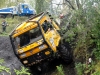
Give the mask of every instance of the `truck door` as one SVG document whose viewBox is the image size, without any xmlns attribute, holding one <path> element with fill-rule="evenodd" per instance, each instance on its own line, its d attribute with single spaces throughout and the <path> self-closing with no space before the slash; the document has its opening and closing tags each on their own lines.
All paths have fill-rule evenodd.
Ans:
<svg viewBox="0 0 100 75">
<path fill-rule="evenodd" d="M 29 9 L 28 5 L 22 5 L 23 12 L 24 14 L 28 14 L 29 13 Z"/>
<path fill-rule="evenodd" d="M 56 45 L 55 45 L 55 41 L 53 36 L 55 35 L 54 28 L 52 28 L 52 24 L 49 23 L 47 20 L 48 20 L 48 16 L 45 15 L 45 16 L 43 16 L 39 22 L 40 23 L 40 27 L 45 40 L 52 50 L 56 52 Z M 49 29 L 51 29 L 50 31 Z M 46 25 L 45 22 L 46 22 Z M 47 22 L 48 22 L 48 25 Z M 49 19 L 49 20 L 51 20 Z M 46 19 L 46 20 L 45 19 Z M 45 21 L 44 20 L 45 20 Z"/>
</svg>

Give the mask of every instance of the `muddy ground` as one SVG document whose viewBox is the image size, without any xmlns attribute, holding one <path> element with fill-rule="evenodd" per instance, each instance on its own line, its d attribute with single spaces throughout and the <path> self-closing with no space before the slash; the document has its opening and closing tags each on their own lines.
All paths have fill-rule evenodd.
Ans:
<svg viewBox="0 0 100 75">
<path fill-rule="evenodd" d="M 21 67 L 22 66 L 23 66 L 14 54 L 12 47 L 10 42 L 9 37 L 4 36 L 0 36 L 0 58 L 2 58 L 6 61 L 5 62 L 3 65 L 10 68 L 12 74 L 10 75 L 15 75 L 14 70 L 15 69 L 20 69 Z M 51 63 L 49 66 L 46 66 L 49 68 L 46 74 L 41 74 L 44 75 L 52 75 L 56 74 L 54 73 L 56 70 L 56 66 L 58 65 L 59 66 L 61 64 L 65 64 L 63 65 L 64 67 L 64 69 L 65 75 L 75 75 L 74 67 L 74 63 L 72 63 L 69 65 L 65 65 L 66 64 L 61 61 L 63 60 L 58 59 L 60 60 L 55 60 L 52 62 Z M 5 72 L 1 72 L 3 73 L 0 73 L 0 75 L 9 75 L 9 74 Z"/>
<path fill-rule="evenodd" d="M 10 43 L 10 41 L 8 37 L 2 36 L 4 37 L 0 37 L 0 58 L 4 59 L 4 61 L 5 61 L 3 65 L 10 68 L 10 69 L 12 73 L 12 75 L 15 75 L 13 70 L 16 69 L 20 69 L 22 65 L 14 54 L 13 51 L 12 47 Z M 3 72 L 1 73 L 0 74 L 1 75 L 10 75 L 7 73 Z"/>
</svg>

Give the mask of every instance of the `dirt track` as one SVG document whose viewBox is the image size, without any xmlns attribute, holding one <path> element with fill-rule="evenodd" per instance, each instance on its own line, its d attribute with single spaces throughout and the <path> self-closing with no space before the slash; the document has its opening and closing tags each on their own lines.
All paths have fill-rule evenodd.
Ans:
<svg viewBox="0 0 100 75">
<path fill-rule="evenodd" d="M 23 66 L 14 54 L 13 50 L 10 43 L 9 37 L 4 37 L 6 36 L 1 37 L 0 35 L 0 58 L 2 58 L 6 61 L 5 62 L 3 65 L 10 68 L 12 74 L 10 75 L 15 75 L 14 71 L 12 70 L 16 69 L 20 69 L 21 67 L 22 66 Z M 52 73 L 54 73 L 56 69 L 56 66 L 62 64 L 62 61 L 60 60 L 55 60 L 52 62 L 51 63 L 48 67 L 49 68 L 47 74 L 45 75 L 52 75 Z M 73 62 L 72 64 L 68 65 L 65 66 L 64 64 L 64 69 L 65 75 L 75 75 L 74 66 Z M 9 74 L 5 72 L 1 72 L 3 73 L 0 73 L 0 75 L 9 75 Z"/>
</svg>

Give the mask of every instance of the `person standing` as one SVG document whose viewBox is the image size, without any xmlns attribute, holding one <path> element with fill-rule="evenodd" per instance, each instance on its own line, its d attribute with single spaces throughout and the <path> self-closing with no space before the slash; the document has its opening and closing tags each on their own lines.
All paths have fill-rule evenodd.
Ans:
<svg viewBox="0 0 100 75">
<path fill-rule="evenodd" d="M 4 20 L 3 19 L 2 26 L 2 32 L 6 32 L 6 26 L 8 25 L 6 21 Z"/>
</svg>

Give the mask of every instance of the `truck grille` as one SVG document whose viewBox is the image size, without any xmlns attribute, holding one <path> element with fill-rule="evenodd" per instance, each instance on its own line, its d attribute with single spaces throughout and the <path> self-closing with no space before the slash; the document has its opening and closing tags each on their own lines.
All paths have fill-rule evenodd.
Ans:
<svg viewBox="0 0 100 75">
<path fill-rule="evenodd" d="M 51 52 L 51 50 L 46 50 L 48 49 L 44 50 L 39 53 L 33 55 L 27 58 L 22 59 L 22 62 L 24 60 L 28 60 L 28 64 L 25 65 L 31 64 L 34 65 L 32 64 L 36 64 L 47 58 L 51 56 L 51 55 L 52 54 L 46 55 L 45 53 L 46 51 L 50 51 L 51 54 Z"/>
</svg>

